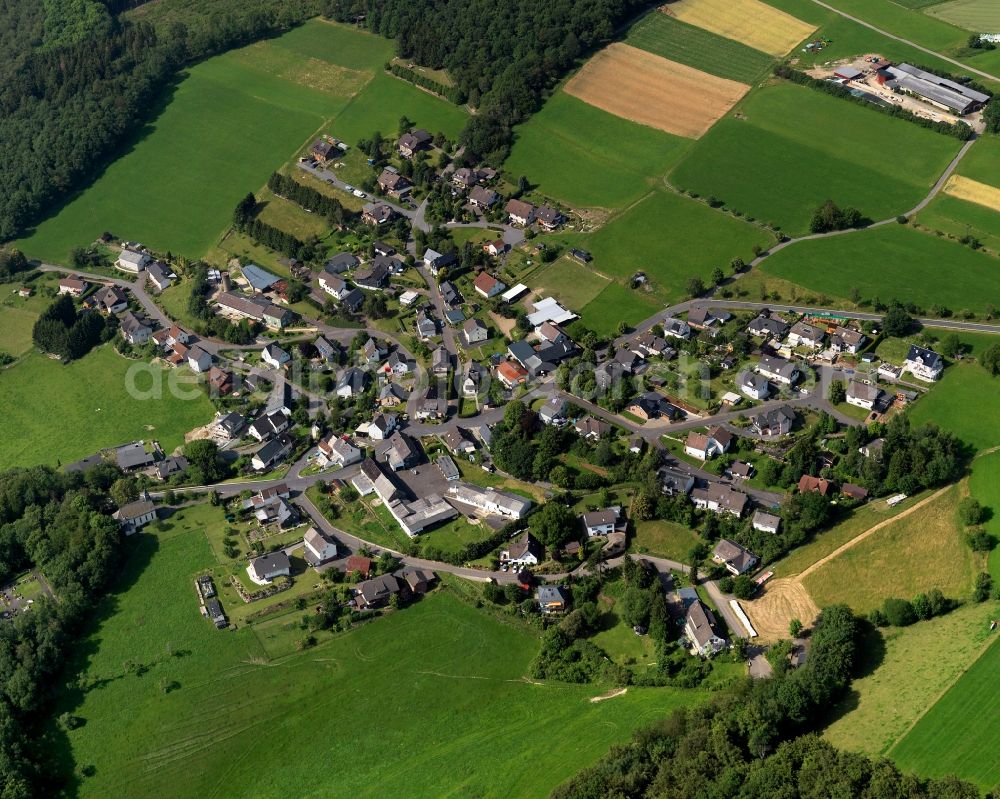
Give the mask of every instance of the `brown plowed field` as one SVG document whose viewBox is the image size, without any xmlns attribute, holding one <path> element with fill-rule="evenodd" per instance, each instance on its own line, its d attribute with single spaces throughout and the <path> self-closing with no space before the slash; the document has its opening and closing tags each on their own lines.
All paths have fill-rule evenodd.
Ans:
<svg viewBox="0 0 1000 799">
<path fill-rule="evenodd" d="M 749 90 L 749 85 L 714 76 L 622 43 L 613 43 L 589 60 L 584 66 L 566 85 L 566 92 L 591 105 L 623 118 L 656 128 L 669 133 L 690 138 L 699 138 Z"/>
</svg>

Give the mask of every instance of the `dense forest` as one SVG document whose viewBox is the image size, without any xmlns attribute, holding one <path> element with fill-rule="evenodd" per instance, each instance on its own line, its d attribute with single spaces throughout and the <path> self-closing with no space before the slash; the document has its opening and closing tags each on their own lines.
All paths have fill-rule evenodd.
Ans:
<svg viewBox="0 0 1000 799">
<path fill-rule="evenodd" d="M 929 781 L 902 774 L 891 762 L 838 751 L 812 733 L 832 702 L 838 699 L 850 683 L 856 659 L 858 624 L 848 608 L 835 605 L 824 610 L 814 627 L 807 665 L 769 680 L 749 682 L 705 705 L 679 710 L 663 721 L 637 733 L 629 744 L 615 748 L 602 760 L 553 792 L 556 799 L 598 799 L 634 797 L 648 799 L 685 799 L 710 796 L 714 799 L 829 797 L 979 799 L 978 788 L 951 778 Z"/>
<path fill-rule="evenodd" d="M 325 14 L 347 23 L 363 17 L 368 29 L 397 41 L 398 55 L 429 67 L 446 69 L 470 104 L 479 108 L 479 113 L 471 118 L 461 138 L 469 161 L 482 159 L 499 166 L 510 148 L 512 127 L 536 110 L 541 103 L 543 92 L 555 84 L 582 55 L 610 39 L 618 26 L 648 3 L 637 0 L 556 0 L 547 4 L 524 0 L 442 0 L 438 2 L 414 2 L 410 0 L 326 0 Z"/>
<path fill-rule="evenodd" d="M 17 799 L 53 795 L 49 768 L 33 759 L 39 755 L 27 743 L 39 740 L 37 725 L 43 724 L 69 649 L 89 611 L 104 594 L 115 572 L 123 548 L 117 523 L 109 516 L 115 505 L 112 496 L 134 497 L 135 485 L 112 466 L 98 466 L 84 475 L 60 474 L 48 468 L 16 469 L 0 474 L 0 581 L 5 583 L 24 569 L 39 567 L 58 598 L 55 602 L 43 597 L 27 612 L 0 626 L 0 798 Z M 76 721 L 68 716 L 60 721 L 69 729 Z"/>
<path fill-rule="evenodd" d="M 166 15 L 180 0 L 165 0 L 152 22 L 132 21 L 107 13 L 137 4 L 115 0 L 103 5 L 95 0 L 64 2 L 29 0 L 0 0 L 0 47 L 5 56 L 0 61 L 0 242 L 18 235 L 94 175 L 95 166 L 105 163 L 118 151 L 126 137 L 137 134 L 180 67 L 208 56 L 255 40 L 315 14 L 321 5 L 313 0 L 267 0 L 251 4 L 229 0 L 199 2 L 198 9 L 176 19 Z"/>
</svg>

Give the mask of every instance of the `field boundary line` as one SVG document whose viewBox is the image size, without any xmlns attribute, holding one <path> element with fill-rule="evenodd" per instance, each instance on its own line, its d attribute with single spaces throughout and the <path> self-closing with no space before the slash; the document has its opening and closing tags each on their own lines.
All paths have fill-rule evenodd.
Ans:
<svg viewBox="0 0 1000 799">
<path fill-rule="evenodd" d="M 885 752 L 886 756 L 901 743 L 916 726 L 966 674 L 999 639 L 995 637 L 987 640 L 977 652 L 975 656 L 933 699 L 907 727 Z"/>
<path fill-rule="evenodd" d="M 827 555 L 817 561 L 794 577 L 800 582 L 808 575 L 845 552 L 860 542 L 886 526 L 904 518 L 936 499 L 952 488 L 954 484 L 949 484 L 899 514 L 880 522 L 856 536 Z"/>
</svg>

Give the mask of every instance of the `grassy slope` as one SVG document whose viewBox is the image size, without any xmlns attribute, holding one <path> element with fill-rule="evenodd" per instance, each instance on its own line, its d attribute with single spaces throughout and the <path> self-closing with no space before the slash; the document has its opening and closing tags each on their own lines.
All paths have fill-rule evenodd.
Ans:
<svg viewBox="0 0 1000 799">
<path fill-rule="evenodd" d="M 852 683 L 850 695 L 841 703 L 840 711 L 844 713 L 825 730 L 824 736 L 837 747 L 874 755 L 884 754 L 937 699 L 946 688 L 981 654 L 984 643 L 991 639 L 989 620 L 998 610 L 996 602 L 985 605 L 969 604 L 943 616 L 905 628 L 884 630 L 884 653 L 874 671 L 868 671 Z M 870 658 L 879 647 L 865 647 Z"/>
<path fill-rule="evenodd" d="M 32 330 L 38 315 L 26 309 L 17 307 L 5 307 L 0 310 L 0 351 L 18 357 L 32 348 Z"/>
<path fill-rule="evenodd" d="M 64 705 L 88 722 L 70 734 L 58 763 L 93 764 L 97 773 L 83 782 L 78 795 L 264 797 L 383 796 L 405 782 L 407 796 L 545 796 L 555 785 L 627 737 L 632 729 L 701 694 L 631 688 L 625 696 L 595 705 L 587 701 L 599 688 L 522 680 L 538 639 L 514 626 L 502 624 L 450 596 L 437 594 L 408 609 L 302 652 L 269 660 L 268 651 L 290 650 L 291 641 L 278 624 L 265 625 L 266 650 L 250 628 L 220 634 L 198 616 L 192 578 L 213 561 L 206 539 L 184 532 L 167 538 L 141 537 L 122 576 L 128 589 L 110 599 L 92 632 L 72 669 L 84 667 L 88 683 L 98 686 L 81 696 L 68 696 Z M 148 665 L 147 674 L 123 676 L 124 661 Z M 301 758 L 303 750 L 331 767 L 308 767 Z M 572 747 L 537 746 L 550 737 L 574 742 Z M 528 761 L 532 768 L 501 768 L 497 764 Z M 167 657 L 167 644 L 182 656 Z"/>
<path fill-rule="evenodd" d="M 976 364 L 960 364 L 947 369 L 939 384 L 916 404 L 910 413 L 913 424 L 932 422 L 955 433 L 960 439 L 978 450 L 982 450 L 1000 445 L 1000 426 L 994 421 L 1000 417 L 1000 395 L 997 390 L 998 381 Z"/>
<path fill-rule="evenodd" d="M 64 366 L 35 352 L 11 368 L 0 372 L 0 389 L 5 397 L 6 415 L 3 434 L 0 438 L 0 468 L 71 461 L 90 454 L 100 448 L 116 445 L 135 439 L 157 439 L 167 452 L 183 443 L 183 433 L 210 420 L 214 408 L 200 389 L 192 400 L 171 397 L 167 381 L 172 373 L 145 363 L 123 359 L 108 345 L 104 345 L 80 360 Z M 127 374 L 132 366 L 140 371 L 135 383 L 140 390 L 148 390 L 152 382 L 150 375 L 163 382 L 163 399 L 136 400 L 127 393 Z"/>
<path fill-rule="evenodd" d="M 854 206 L 873 219 L 885 218 L 908 210 L 921 199 L 959 148 L 959 141 L 802 86 L 780 83 L 751 94 L 736 110 L 744 117 L 727 116 L 702 138 L 673 172 L 670 180 L 679 187 L 718 197 L 732 207 L 784 228 L 788 233 L 805 233 L 813 210 L 829 198 L 842 206 Z M 885 158 L 885 141 L 895 141 L 892 159 Z"/>
<path fill-rule="evenodd" d="M 993 788 L 1000 780 L 1000 760 L 996 756 L 996 742 L 1000 733 L 1000 695 L 996 688 L 996 677 L 1000 664 L 1000 645 L 995 642 L 920 720 L 906 736 L 889 753 L 903 770 L 911 770 L 925 776 L 941 777 L 950 773 L 974 782 L 984 789 Z"/>
<path fill-rule="evenodd" d="M 971 494 L 989 511 L 989 517 L 985 523 L 985 527 L 996 539 L 1000 541 L 1000 452 L 994 452 L 974 460 L 969 485 Z M 996 547 L 990 554 L 989 562 L 991 575 L 1000 584 L 1000 547 Z"/>
<path fill-rule="evenodd" d="M 657 297 L 665 301 L 674 301 L 683 297 L 687 279 L 697 275 L 707 282 L 712 270 L 717 267 L 727 270 L 731 260 L 738 256 L 751 261 L 753 244 L 767 246 L 772 239 L 768 234 L 756 227 L 684 196 L 665 191 L 655 191 L 591 235 L 578 237 L 578 242 L 594 255 L 594 266 L 603 273 L 627 280 L 637 271 L 644 271 L 652 282 Z"/>
<path fill-rule="evenodd" d="M 763 262 L 762 268 L 768 274 L 797 283 L 813 291 L 844 295 L 857 286 L 863 298 L 913 302 L 924 308 L 940 304 L 957 311 L 964 309 L 982 312 L 988 302 L 996 305 L 996 298 L 1000 296 L 1000 270 L 996 259 L 959 244 L 896 224 L 870 230 L 799 243 L 777 253 Z"/>
<path fill-rule="evenodd" d="M 514 147 L 504 166 L 505 172 L 513 181 L 523 174 L 545 193 L 573 205 L 612 208 L 620 206 L 642 195 L 657 176 L 662 175 L 686 147 L 687 140 L 609 114 L 559 90 L 545 104 L 542 109 L 517 129 Z"/>
<path fill-rule="evenodd" d="M 935 4 L 932 8 L 928 8 L 925 13 L 949 23 L 977 33 L 1000 29 L 1000 8 L 991 0 L 952 0 Z"/>
<path fill-rule="evenodd" d="M 260 189 L 269 173 L 284 163 L 324 125 L 351 144 L 380 128 L 387 137 L 395 134 L 401 114 L 430 129 L 456 135 L 467 118 L 463 110 L 382 73 L 381 68 L 393 48 L 391 42 L 350 28 L 314 21 L 275 39 L 222 55 L 194 67 L 179 85 L 168 103 L 127 152 L 108 167 L 95 183 L 19 243 L 27 253 L 47 260 L 64 261 L 73 246 L 88 243 L 105 230 L 190 257 L 201 257 L 227 226 L 234 203 L 248 191 Z"/>
<path fill-rule="evenodd" d="M 654 12 L 648 14 L 629 30 L 626 40 L 628 44 L 717 76 L 749 84 L 758 79 L 769 67 L 773 60 L 770 56 L 739 42 L 727 39 L 664 14 Z"/>
<path fill-rule="evenodd" d="M 891 508 L 883 500 L 875 500 L 856 509 L 844 520 L 827 530 L 820 533 L 811 542 L 795 549 L 784 558 L 776 562 L 772 567 L 779 577 L 788 577 L 800 573 L 811 565 L 862 533 L 879 523 L 898 514 L 922 499 L 925 495 L 919 494 Z"/>
<path fill-rule="evenodd" d="M 944 494 L 917 513 L 890 524 L 822 566 L 804 579 L 804 585 L 820 607 L 839 602 L 849 603 L 856 611 L 867 612 L 879 606 L 886 597 L 910 597 L 937 587 L 948 597 L 965 598 L 971 590 L 975 574 L 982 570 L 982 565 L 965 544 L 956 519 L 956 506 L 962 491 L 962 486 L 953 486 Z"/>
</svg>

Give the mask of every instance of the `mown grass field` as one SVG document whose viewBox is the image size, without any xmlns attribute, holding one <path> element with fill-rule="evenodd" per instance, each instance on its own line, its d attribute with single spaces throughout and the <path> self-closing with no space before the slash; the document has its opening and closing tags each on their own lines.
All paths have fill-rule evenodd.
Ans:
<svg viewBox="0 0 1000 799">
<path fill-rule="evenodd" d="M 574 309 L 578 312 L 602 292 L 609 285 L 610 280 L 596 271 L 565 256 L 531 274 L 530 281 L 533 290 L 541 297 L 553 295 L 568 308 Z"/>
<path fill-rule="evenodd" d="M 930 709 L 888 754 L 901 768 L 929 777 L 939 777 L 952 774 L 975 783 L 985 790 L 993 788 L 1000 780 L 1000 760 L 996 756 L 996 743 L 1000 736 L 1000 693 L 996 689 L 996 677 L 1000 664 L 1000 644 L 994 642 L 940 699 Z"/>
<path fill-rule="evenodd" d="M 669 176 L 674 185 L 722 200 L 727 206 L 783 228 L 788 234 L 806 233 L 813 210 L 830 198 L 840 206 L 853 206 L 872 219 L 887 218 L 909 210 L 923 197 L 960 147 L 958 141 L 869 109 L 804 87 L 780 82 L 751 94 L 694 146 Z M 897 141 L 892 158 L 886 158 L 884 142 Z"/>
<path fill-rule="evenodd" d="M 903 226 L 893 224 L 870 230 L 794 244 L 766 259 L 760 266 L 765 273 L 796 283 L 812 291 L 834 294 L 847 294 L 856 286 L 863 298 L 912 302 L 923 308 L 941 305 L 955 312 L 966 309 L 981 313 L 1000 296 L 1000 270 L 995 259 L 963 245 Z"/>
<path fill-rule="evenodd" d="M 281 619 L 263 624 L 259 636 L 249 627 L 220 633 L 198 615 L 193 580 L 213 559 L 205 537 L 180 532 L 159 537 L 147 533 L 130 544 L 130 557 L 121 575 L 122 589 L 103 604 L 68 673 L 82 672 L 87 691 L 65 694 L 60 707 L 87 721 L 69 734 L 54 732 L 53 764 L 62 771 L 92 766 L 95 773 L 78 784 L 78 796 L 255 797 L 385 796 L 405 783 L 407 796 L 545 796 L 557 784 L 629 736 L 632 730 L 704 694 L 667 689 L 630 689 L 626 695 L 597 704 L 587 701 L 604 687 L 530 682 L 523 677 L 538 647 L 537 636 L 513 625 L 503 624 L 446 593 L 437 593 L 406 609 L 334 638 L 323 633 L 318 647 L 295 653 L 296 631 Z M 300 755 L 305 750 L 334 767 L 306 768 Z M 539 738 L 573 740 L 573 747 L 538 747 Z M 530 760 L 532 768 L 497 767 Z"/>
<path fill-rule="evenodd" d="M 832 527 L 816 536 L 808 543 L 791 551 L 788 555 L 773 564 L 774 572 L 781 577 L 789 577 L 800 573 L 841 546 L 877 524 L 891 518 L 924 498 L 925 494 L 918 494 L 893 507 L 889 507 L 884 500 L 874 500 L 854 510 L 844 519 Z"/>
<path fill-rule="evenodd" d="M 994 252 L 1000 251 L 1000 213 L 982 205 L 940 193 L 916 218 L 917 223 L 928 228 L 936 234 L 937 230 L 957 239 L 970 235 L 978 239 L 984 247 Z"/>
<path fill-rule="evenodd" d="M 16 357 L 25 353 L 32 348 L 32 330 L 38 315 L 24 308 L 12 307 L 0 307 L 0 351 Z"/>
<path fill-rule="evenodd" d="M 708 283 L 712 270 L 719 266 L 726 272 L 732 259 L 738 256 L 751 261 L 753 245 L 768 246 L 773 240 L 770 234 L 753 225 L 709 207 L 704 203 L 667 191 L 654 191 L 592 234 L 578 237 L 574 242 L 590 251 L 594 257 L 593 266 L 603 273 L 627 280 L 638 271 L 645 272 L 657 297 L 664 301 L 676 301 L 684 297 L 687 279 L 696 275 Z"/>
<path fill-rule="evenodd" d="M 977 364 L 965 363 L 949 367 L 937 385 L 909 411 L 913 424 L 931 422 L 954 433 L 960 440 L 979 451 L 1000 445 L 1000 427 L 992 421 L 1000 418 L 1000 397 L 996 391 L 997 380 Z"/>
<path fill-rule="evenodd" d="M 886 597 L 911 598 L 918 593 L 938 587 L 947 597 L 965 599 L 971 591 L 975 575 L 983 570 L 984 560 L 981 555 L 974 555 L 965 543 L 957 518 L 957 503 L 965 491 L 964 483 L 951 487 L 917 513 L 898 520 L 876 532 L 805 577 L 802 582 L 819 607 L 840 602 L 848 603 L 855 611 L 866 613 L 880 606 Z"/>
<path fill-rule="evenodd" d="M 691 548 L 703 540 L 698 534 L 686 526 L 665 520 L 637 521 L 635 534 L 631 543 L 633 548 L 637 551 L 663 556 L 684 563 L 688 561 Z"/>
<path fill-rule="evenodd" d="M 156 439 L 167 452 L 183 443 L 185 432 L 211 420 L 213 412 L 212 404 L 200 389 L 194 389 L 194 399 L 181 399 L 171 395 L 168 382 L 172 375 L 181 373 L 122 358 L 107 344 L 65 366 L 38 353 L 32 353 L 10 368 L 0 371 L 0 387 L 5 397 L 6 417 L 0 441 L 0 468 L 41 464 L 65 464 L 101 449 L 137 439 Z M 162 399 L 133 399 L 126 387 L 130 366 L 141 371 L 134 384 L 142 391 L 150 390 L 154 380 L 163 384 Z M 181 385 L 183 391 L 192 391 L 192 387 Z"/>
<path fill-rule="evenodd" d="M 559 90 L 550 97 L 541 110 L 516 129 L 516 138 L 511 154 L 504 165 L 505 174 L 514 182 L 523 174 L 544 193 L 572 205 L 607 208 L 619 207 L 640 196 L 676 161 L 689 143 L 684 139 L 625 120 L 587 104 Z"/>
<path fill-rule="evenodd" d="M 967 604 L 945 615 L 904 628 L 885 628 L 879 634 L 883 639 L 884 652 L 878 658 L 879 646 L 865 646 L 865 656 L 876 661 L 874 672 L 863 664 L 864 673 L 852 682 L 849 694 L 840 704 L 837 717 L 824 731 L 824 737 L 839 748 L 875 755 L 884 755 L 907 731 L 910 727 L 941 695 L 944 690 L 982 653 L 984 645 L 996 636 L 989 631 L 989 620 L 996 617 L 999 603 L 992 602 L 984 604 Z"/>
<path fill-rule="evenodd" d="M 1000 7 L 992 0 L 951 0 L 943 3 L 935 3 L 924 12 L 950 24 L 978 33 L 987 32 L 995 32 L 1000 30 Z"/>
<path fill-rule="evenodd" d="M 645 16 L 628 31 L 626 42 L 636 47 L 717 76 L 750 84 L 762 76 L 772 64 L 772 59 L 767 55 L 740 42 L 717 35 L 707 30 L 683 22 L 664 13 L 652 12 Z"/>
<path fill-rule="evenodd" d="M 88 244 L 106 230 L 153 247 L 194 258 L 202 257 L 228 225 L 234 205 L 246 192 L 259 190 L 270 173 L 289 160 L 316 133 L 337 117 L 336 134 L 351 144 L 379 129 L 388 137 L 395 134 L 401 114 L 430 129 L 456 135 L 466 118 L 462 110 L 381 72 L 393 43 L 345 26 L 313 21 L 279 37 L 213 58 L 192 68 L 129 147 L 88 187 L 18 243 L 27 254 L 50 261 L 65 262 L 72 247 Z"/>
</svg>

